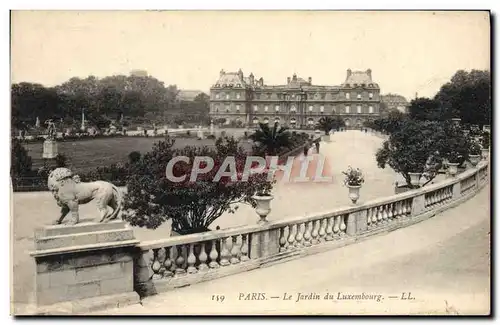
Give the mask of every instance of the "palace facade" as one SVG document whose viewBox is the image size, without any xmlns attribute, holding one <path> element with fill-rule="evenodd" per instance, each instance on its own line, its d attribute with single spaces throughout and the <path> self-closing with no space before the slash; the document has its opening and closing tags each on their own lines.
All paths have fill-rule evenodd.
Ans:
<svg viewBox="0 0 500 325">
<path fill-rule="evenodd" d="M 372 80 L 372 71 L 369 69 L 365 71 L 355 71 L 347 70 L 346 80 L 339 86 L 314 85 L 310 76 L 307 81 L 295 74 L 287 79 L 286 85 L 266 85 L 263 78 L 258 79 L 251 73 L 246 77 L 241 70 L 237 72 L 226 72 L 222 69 L 216 82 L 210 89 L 210 115 L 214 123 L 222 123 L 237 126 L 249 126 L 277 121 L 281 124 L 285 124 L 292 128 L 313 128 L 322 116 L 332 116 L 337 115 L 344 119 L 347 127 L 354 127 L 361 126 L 364 121 L 379 118 L 380 110 L 380 86 Z"/>
</svg>

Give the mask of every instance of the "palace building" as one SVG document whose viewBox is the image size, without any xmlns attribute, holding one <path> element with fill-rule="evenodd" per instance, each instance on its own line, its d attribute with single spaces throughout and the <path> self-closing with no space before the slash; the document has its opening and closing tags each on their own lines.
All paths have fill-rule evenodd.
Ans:
<svg viewBox="0 0 500 325">
<path fill-rule="evenodd" d="M 369 69 L 365 71 L 355 71 L 347 70 L 347 75 L 344 82 L 338 86 L 314 85 L 311 76 L 306 80 L 295 75 L 287 78 L 286 85 L 266 85 L 263 78 L 258 79 L 251 73 L 246 78 L 240 68 L 239 72 L 227 72 L 221 70 L 218 80 L 210 89 L 210 115 L 215 124 L 224 121 L 224 124 L 236 126 L 254 126 L 260 123 L 278 122 L 287 125 L 292 128 L 313 128 L 322 116 L 332 116 L 337 115 L 344 119 L 347 127 L 355 127 L 362 126 L 363 122 L 379 117 L 380 111 L 380 86 L 372 80 L 372 71 Z"/>
</svg>

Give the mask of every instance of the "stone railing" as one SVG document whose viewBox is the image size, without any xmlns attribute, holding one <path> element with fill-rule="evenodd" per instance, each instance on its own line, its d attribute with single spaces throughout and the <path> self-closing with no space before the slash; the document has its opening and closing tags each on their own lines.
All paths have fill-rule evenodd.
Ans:
<svg viewBox="0 0 500 325">
<path fill-rule="evenodd" d="M 163 240 L 142 242 L 137 246 L 138 250 L 135 263 L 135 289 L 141 296 L 148 295 L 216 278 L 257 268 L 346 245 L 369 236 L 407 226 L 426 219 L 467 199 L 479 191 L 488 181 L 488 163 L 483 161 L 476 167 L 454 177 L 422 188 L 356 205 L 340 208 L 334 211 L 272 222 L 262 225 L 254 225 L 214 231 L 201 234 L 173 237 Z"/>
<path fill-rule="evenodd" d="M 476 167 L 436 184 L 395 195 L 341 208 L 331 211 L 270 222 L 261 223 L 252 225 L 151 241 L 140 242 L 134 238 L 133 229 L 124 222 L 120 221 L 109 223 L 84 223 L 73 226 L 47 226 L 35 232 L 35 251 L 31 253 L 35 261 L 35 283 L 36 313 L 55 314 L 73 314 L 137 303 L 140 296 L 147 296 L 184 286 L 266 266 L 344 246 L 377 234 L 414 224 L 460 203 L 476 194 L 488 181 L 488 161 L 483 161 Z"/>
</svg>

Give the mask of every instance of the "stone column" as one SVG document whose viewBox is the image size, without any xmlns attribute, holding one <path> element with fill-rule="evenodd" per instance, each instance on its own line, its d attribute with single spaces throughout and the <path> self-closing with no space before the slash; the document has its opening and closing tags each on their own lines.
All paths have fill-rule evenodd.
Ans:
<svg viewBox="0 0 500 325">
<path fill-rule="evenodd" d="M 37 312 L 43 314 L 79 313 L 120 306 L 139 302 L 139 295 L 134 291 L 133 272 L 133 248 L 139 241 L 135 239 L 132 229 L 123 221 L 116 221 L 108 223 L 83 223 L 71 226 L 60 225 L 56 226 L 48 226 L 35 230 L 35 250 L 31 255 L 35 258 L 36 270 L 35 275 L 36 283 L 35 292 L 36 296 Z"/>
<path fill-rule="evenodd" d="M 275 255 L 279 253 L 279 238 L 280 234 L 279 227 L 275 229 L 269 229 L 258 232 L 253 233 L 251 239 L 250 258 L 253 259 L 271 256 Z"/>
<path fill-rule="evenodd" d="M 413 198 L 411 208 L 411 216 L 413 217 L 418 215 L 424 211 L 425 209 L 425 194 L 421 194 L 414 197 Z"/>
</svg>

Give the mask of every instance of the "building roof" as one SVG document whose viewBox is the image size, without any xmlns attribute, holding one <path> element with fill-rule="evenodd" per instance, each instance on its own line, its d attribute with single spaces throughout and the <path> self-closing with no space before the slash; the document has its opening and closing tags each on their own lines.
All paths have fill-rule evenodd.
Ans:
<svg viewBox="0 0 500 325">
<path fill-rule="evenodd" d="M 381 95 L 381 101 L 386 102 L 395 102 L 404 103 L 408 103 L 407 99 L 404 96 L 396 94 L 388 94 L 384 95 Z"/>
<path fill-rule="evenodd" d="M 364 71 L 354 71 L 350 74 L 348 73 L 345 83 L 346 84 L 352 84 L 350 85 L 357 84 L 368 84 L 373 83 L 371 76 L 366 72 Z"/>
<path fill-rule="evenodd" d="M 224 84 L 229 85 L 231 84 L 235 86 L 239 84 L 243 85 L 246 84 L 245 78 L 241 79 L 239 74 L 235 72 L 227 72 L 220 76 L 220 77 L 216 83 L 217 84 L 223 85 Z"/>
</svg>

